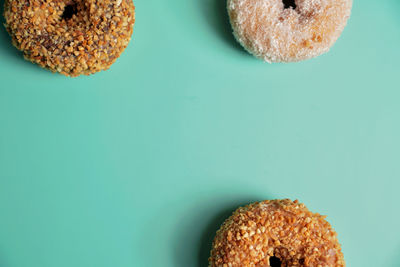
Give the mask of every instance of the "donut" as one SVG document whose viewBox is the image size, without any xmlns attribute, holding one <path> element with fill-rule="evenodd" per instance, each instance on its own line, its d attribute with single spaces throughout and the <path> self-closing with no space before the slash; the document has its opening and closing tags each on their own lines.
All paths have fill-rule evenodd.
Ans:
<svg viewBox="0 0 400 267">
<path fill-rule="evenodd" d="M 276 62 L 296 62 L 312 58 L 327 52 L 336 41 L 342 32 L 350 16 L 352 5 L 352 0 L 227 0 L 227 7 L 234 35 L 238 41 L 248 52 L 265 61 L 271 63 Z"/>
<path fill-rule="evenodd" d="M 132 0 L 6 0 L 4 12 L 6 29 L 12 37 L 13 45 L 23 52 L 25 59 L 38 64 L 42 67 L 72 77 L 92 74 L 109 68 L 116 60 L 128 45 L 132 34 L 135 20 L 135 8 Z"/>
<path fill-rule="evenodd" d="M 336 233 L 325 219 L 327 217 L 309 211 L 304 204 L 287 199 L 282 200 L 270 200 L 254 203 L 237 209 L 222 225 L 218 231 L 214 240 L 209 261 L 209 267 L 245 267 L 249 266 L 258 267 L 292 267 L 296 266 L 325 267 L 345 267 L 344 259 Z"/>
</svg>

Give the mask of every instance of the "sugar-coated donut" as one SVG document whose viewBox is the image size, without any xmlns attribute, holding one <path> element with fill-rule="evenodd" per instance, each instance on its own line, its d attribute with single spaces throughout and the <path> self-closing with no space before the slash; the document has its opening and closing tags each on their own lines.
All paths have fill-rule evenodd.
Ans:
<svg viewBox="0 0 400 267">
<path fill-rule="evenodd" d="M 268 62 L 294 62 L 309 59 L 320 55 L 328 51 L 329 49 L 336 41 L 345 27 L 351 12 L 352 0 L 227 0 L 227 7 L 234 35 L 241 45 L 252 54 Z"/>
<path fill-rule="evenodd" d="M 135 20 L 135 8 L 131 0 L 11 0 L 6 0 L 4 13 L 6 21 L 5 26 L 12 37 L 13 43 L 19 50 L 23 51 L 25 58 L 37 64 L 54 72 L 58 72 L 68 76 L 88 75 L 99 71 L 108 69 L 120 55 L 127 46 L 131 37 Z"/>
<path fill-rule="evenodd" d="M 344 267 L 345 263 L 337 235 L 329 223 L 325 220 L 325 216 L 310 212 L 305 206 L 297 201 L 285 200 L 273 200 L 253 203 L 247 206 L 238 208 L 231 217 L 226 220 L 218 231 L 214 240 L 209 261 L 209 267 L 246 267 L 250 266 L 257 267 L 292 267 L 297 266 L 308 267 Z"/>
</svg>

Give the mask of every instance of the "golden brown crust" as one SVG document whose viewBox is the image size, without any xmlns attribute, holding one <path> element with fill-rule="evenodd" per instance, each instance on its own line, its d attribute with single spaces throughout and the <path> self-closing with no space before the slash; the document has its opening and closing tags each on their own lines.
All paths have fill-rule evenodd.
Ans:
<svg viewBox="0 0 400 267">
<path fill-rule="evenodd" d="M 210 267 L 245 267 L 249 266 L 260 267 L 270 267 L 270 257 L 278 257 L 282 267 L 302 266 L 319 267 L 344 267 L 345 263 L 337 237 L 336 233 L 322 215 L 310 212 L 305 206 L 297 201 L 285 200 L 270 200 L 254 203 L 247 206 L 238 208 L 231 217 L 226 220 L 218 231 L 214 240 L 209 261 Z"/>
<path fill-rule="evenodd" d="M 120 55 L 129 43 L 133 30 L 135 19 L 135 8 L 131 0 L 6 0 L 4 13 L 6 21 L 5 25 L 13 40 L 13 44 L 24 53 L 25 58 L 37 64 L 54 72 L 58 72 L 68 76 L 88 75 L 99 71 L 108 69 Z M 67 6 L 74 10 L 75 14 L 70 17 L 65 17 L 64 11 Z"/>
</svg>

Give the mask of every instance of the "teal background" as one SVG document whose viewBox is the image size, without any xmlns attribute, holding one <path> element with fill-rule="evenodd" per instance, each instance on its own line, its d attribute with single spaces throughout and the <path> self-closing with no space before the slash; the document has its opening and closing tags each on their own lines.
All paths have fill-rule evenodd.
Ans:
<svg viewBox="0 0 400 267">
<path fill-rule="evenodd" d="M 23 60 L 21 54 L 13 48 L 3 27 L 0 34 L 0 267 L 45 267 L 206 266 L 211 240 L 220 223 L 239 205 L 262 199 L 283 198 L 300 199 L 312 210 L 325 214 L 338 232 L 348 266 L 355 267 L 383 266 L 400 267 L 399 196 L 400 160 L 400 0 L 371 0 L 355 1 L 352 16 L 342 36 L 329 53 L 309 61 L 291 64 L 266 64 L 245 53 L 231 36 L 223 0 L 136 0 L 137 18 L 132 42 L 114 66 L 108 71 L 91 76 L 72 79 L 51 73 Z"/>
</svg>

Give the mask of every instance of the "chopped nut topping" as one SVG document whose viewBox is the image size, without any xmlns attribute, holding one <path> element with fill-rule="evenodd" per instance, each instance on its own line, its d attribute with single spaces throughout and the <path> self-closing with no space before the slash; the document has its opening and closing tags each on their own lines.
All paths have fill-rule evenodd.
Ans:
<svg viewBox="0 0 400 267">
<path fill-rule="evenodd" d="M 23 52 L 26 59 L 54 72 L 58 72 L 68 76 L 76 77 L 82 74 L 87 75 L 108 69 L 116 60 L 128 45 L 132 34 L 135 20 L 135 8 L 131 0 L 6 0 L 4 13 L 6 21 L 5 25 L 12 38 L 14 46 Z"/>
</svg>

